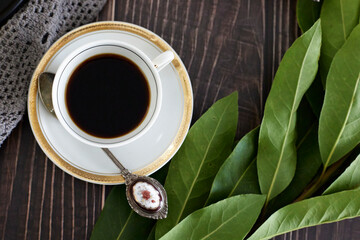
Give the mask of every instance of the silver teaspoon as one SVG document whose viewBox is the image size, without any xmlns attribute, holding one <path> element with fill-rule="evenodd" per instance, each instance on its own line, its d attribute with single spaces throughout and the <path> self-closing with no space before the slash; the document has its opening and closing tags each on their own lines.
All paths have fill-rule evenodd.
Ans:
<svg viewBox="0 0 360 240">
<path fill-rule="evenodd" d="M 167 217 L 168 210 L 167 195 L 165 189 L 157 180 L 150 177 L 137 175 L 132 173 L 123 166 L 120 162 L 111 152 L 108 148 L 101 148 L 104 152 L 113 162 L 119 169 L 121 174 L 125 180 L 127 200 L 132 209 L 141 216 L 154 219 L 162 219 Z M 48 111 L 55 115 L 52 102 L 52 84 L 55 76 L 53 73 L 43 72 L 38 76 L 38 90 L 41 100 Z"/>
</svg>

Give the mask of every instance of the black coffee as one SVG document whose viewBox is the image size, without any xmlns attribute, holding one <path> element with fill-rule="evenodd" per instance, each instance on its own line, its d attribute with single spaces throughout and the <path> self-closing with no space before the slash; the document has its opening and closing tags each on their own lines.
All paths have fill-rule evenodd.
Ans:
<svg viewBox="0 0 360 240">
<path fill-rule="evenodd" d="M 88 59 L 78 66 L 71 76 L 66 89 L 66 105 L 70 116 L 79 128 L 91 135 L 102 138 L 112 138 L 121 136 L 130 132 L 141 124 L 148 110 L 150 99 L 150 93 L 148 83 L 145 77 L 139 68 L 131 61 L 118 55 L 112 54 L 101 54 Z"/>
</svg>

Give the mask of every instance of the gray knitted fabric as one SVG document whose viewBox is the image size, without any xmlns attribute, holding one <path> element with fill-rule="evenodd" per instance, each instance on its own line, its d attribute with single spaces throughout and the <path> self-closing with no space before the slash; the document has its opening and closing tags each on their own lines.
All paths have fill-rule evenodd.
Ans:
<svg viewBox="0 0 360 240">
<path fill-rule="evenodd" d="M 76 27 L 93 21 L 107 0 L 29 0 L 0 30 L 0 146 L 6 138 L 21 119 L 25 111 L 28 86 L 33 72 L 42 56 L 51 45 L 62 35 Z"/>
</svg>

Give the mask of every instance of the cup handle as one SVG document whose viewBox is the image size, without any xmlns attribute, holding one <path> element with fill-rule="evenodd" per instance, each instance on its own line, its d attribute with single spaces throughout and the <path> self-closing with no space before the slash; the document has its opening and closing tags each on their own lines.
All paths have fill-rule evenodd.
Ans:
<svg viewBox="0 0 360 240">
<path fill-rule="evenodd" d="M 174 59 L 174 55 L 172 51 L 168 50 L 162 53 L 152 60 L 152 62 L 155 68 L 156 68 L 158 72 L 160 71 Z"/>
</svg>

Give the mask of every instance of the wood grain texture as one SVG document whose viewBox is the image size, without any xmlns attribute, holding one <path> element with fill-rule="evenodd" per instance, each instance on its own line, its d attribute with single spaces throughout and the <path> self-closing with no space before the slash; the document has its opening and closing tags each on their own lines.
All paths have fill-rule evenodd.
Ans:
<svg viewBox="0 0 360 240">
<path fill-rule="evenodd" d="M 239 138 L 260 123 L 266 98 L 270 89 L 272 80 L 283 54 L 300 33 L 297 26 L 295 14 L 296 1 L 290 0 L 119 0 L 109 0 L 97 20 L 116 20 L 134 23 L 149 29 L 161 36 L 177 51 L 187 68 L 193 85 L 194 95 L 194 113 L 193 122 L 218 99 L 227 95 L 236 90 L 239 92 L 239 123 L 237 135 Z M 0 149 L 0 238 L 8 240 L 17 239 L 89 239 L 94 223 L 99 215 L 110 187 L 92 184 L 75 179 L 58 168 L 47 158 L 37 144 L 32 133 L 26 116 Z M 331 224 L 309 228 L 286 234 L 275 239 L 292 240 L 299 239 L 317 239 L 321 240 L 338 239 L 360 239 L 360 219 L 353 219 Z"/>
</svg>

